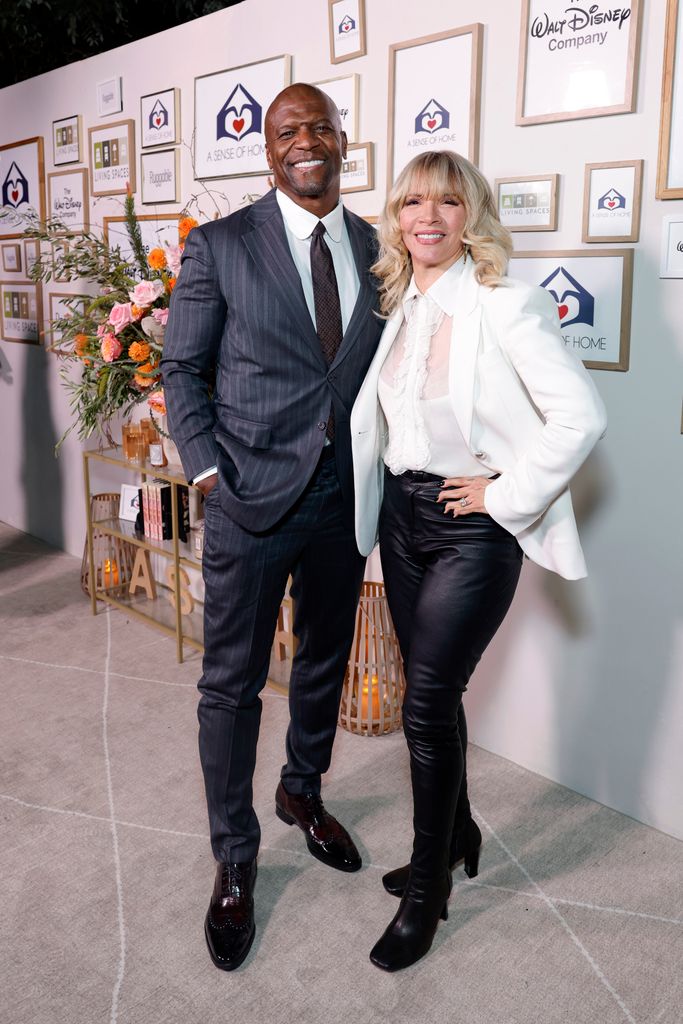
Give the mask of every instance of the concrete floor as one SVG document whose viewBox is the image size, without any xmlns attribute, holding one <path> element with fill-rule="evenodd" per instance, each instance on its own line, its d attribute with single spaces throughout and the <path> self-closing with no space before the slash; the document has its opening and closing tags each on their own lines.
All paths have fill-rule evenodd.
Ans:
<svg viewBox="0 0 683 1024">
<path fill-rule="evenodd" d="M 440 923 L 433 950 L 423 962 L 398 975 L 383 975 L 366 956 L 396 908 L 381 886 L 381 872 L 405 860 L 410 846 L 410 802 L 404 737 L 361 738 L 340 731 L 324 792 L 327 804 L 354 834 L 364 859 L 363 871 L 349 876 L 327 869 L 307 854 L 301 834 L 276 820 L 273 807 L 287 721 L 287 699 L 266 690 L 254 796 L 264 835 L 256 891 L 257 939 L 244 966 L 232 974 L 222 974 L 210 964 L 201 929 L 213 878 L 196 744 L 197 655 L 179 667 L 172 641 L 115 611 L 93 617 L 79 585 L 78 561 L 0 525 L 0 1020 L 4 1024 L 214 1024 L 371 1024 L 442 1024 L 679 1024 L 683 1018 L 683 844 L 480 749 L 470 749 L 472 802 L 484 836 L 480 876 L 471 882 L 458 870 L 447 923 Z"/>
</svg>

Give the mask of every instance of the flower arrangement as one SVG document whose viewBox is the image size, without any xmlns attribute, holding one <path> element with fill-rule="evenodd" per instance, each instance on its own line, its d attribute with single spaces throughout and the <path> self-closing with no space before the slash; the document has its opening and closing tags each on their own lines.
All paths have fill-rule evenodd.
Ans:
<svg viewBox="0 0 683 1024">
<path fill-rule="evenodd" d="M 85 280 L 94 294 L 77 294 L 68 302 L 69 314 L 51 322 L 51 331 L 61 336 L 59 343 L 50 347 L 70 365 L 62 369 L 62 379 L 70 394 L 74 421 L 66 430 L 57 447 L 75 427 L 82 441 L 97 432 L 113 445 L 110 422 L 116 414 L 128 415 L 137 404 L 147 402 L 152 416 L 166 413 L 159 367 L 170 298 L 180 267 L 181 254 L 188 234 L 198 222 L 187 214 L 179 219 L 179 245 L 157 247 L 146 253 L 142 240 L 132 195 L 129 191 L 124 203 L 127 232 L 133 255 L 132 259 L 123 259 L 119 246 L 110 246 L 90 233 L 76 235 L 60 232 L 60 241 L 66 241 L 62 254 L 53 260 L 43 254 L 32 270 L 33 279 L 49 281 L 51 277 Z M 55 227 L 53 223 L 27 229 L 25 235 L 45 242 L 55 241 Z"/>
</svg>

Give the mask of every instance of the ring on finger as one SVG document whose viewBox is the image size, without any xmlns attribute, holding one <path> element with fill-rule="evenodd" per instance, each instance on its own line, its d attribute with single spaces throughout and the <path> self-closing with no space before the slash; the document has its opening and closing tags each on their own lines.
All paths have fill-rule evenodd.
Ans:
<svg viewBox="0 0 683 1024">
<path fill-rule="evenodd" d="M 464 497 L 459 500 L 459 505 L 460 503 L 461 507 L 466 507 L 469 503 L 469 502 L 468 498 Z"/>
</svg>

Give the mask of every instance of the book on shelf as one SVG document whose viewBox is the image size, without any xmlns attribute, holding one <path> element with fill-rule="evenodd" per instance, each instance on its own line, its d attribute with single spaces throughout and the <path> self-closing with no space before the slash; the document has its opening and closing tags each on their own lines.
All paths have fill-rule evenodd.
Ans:
<svg viewBox="0 0 683 1024">
<path fill-rule="evenodd" d="M 142 485 L 139 490 L 140 521 L 138 530 L 151 540 L 171 540 L 173 536 L 172 527 L 172 485 L 159 480 L 153 480 Z M 187 542 L 189 535 L 189 487 L 178 484 L 176 490 L 177 495 L 178 541 Z"/>
</svg>

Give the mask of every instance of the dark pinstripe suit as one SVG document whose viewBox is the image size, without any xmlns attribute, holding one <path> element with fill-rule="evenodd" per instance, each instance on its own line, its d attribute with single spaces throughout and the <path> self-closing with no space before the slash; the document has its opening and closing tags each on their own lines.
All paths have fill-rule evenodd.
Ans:
<svg viewBox="0 0 683 1024">
<path fill-rule="evenodd" d="M 207 498 L 204 576 L 206 586 L 204 671 L 200 684 L 200 752 L 206 787 L 213 850 L 217 860 L 246 861 L 256 856 L 260 833 L 252 805 L 251 785 L 261 709 L 259 693 L 265 682 L 277 614 L 288 575 L 292 573 L 299 644 L 290 682 L 290 721 L 283 778 L 289 792 L 319 791 L 320 777 L 329 764 L 341 688 L 363 568 L 353 537 L 353 490 L 349 422 L 351 409 L 384 325 L 371 311 L 376 308 L 376 291 L 368 270 L 375 257 L 375 231 L 347 210 L 345 219 L 360 283 L 357 303 L 334 362 L 327 368 L 288 244 L 274 190 L 249 208 L 191 231 L 186 245 L 181 273 L 172 299 L 162 366 L 170 429 L 189 479 L 217 464 L 219 481 Z M 335 459 L 321 459 L 330 404 L 335 410 Z M 208 398 L 207 383 L 216 370 L 214 398 Z"/>
</svg>

